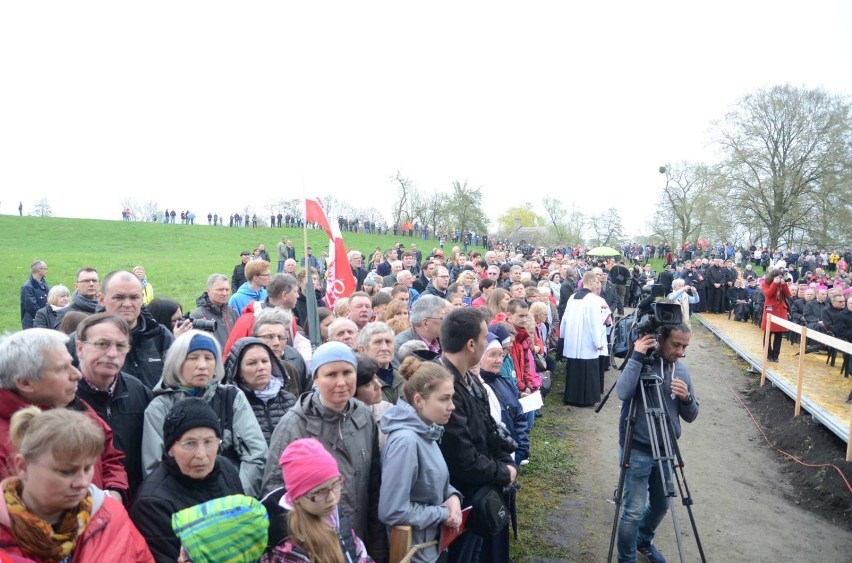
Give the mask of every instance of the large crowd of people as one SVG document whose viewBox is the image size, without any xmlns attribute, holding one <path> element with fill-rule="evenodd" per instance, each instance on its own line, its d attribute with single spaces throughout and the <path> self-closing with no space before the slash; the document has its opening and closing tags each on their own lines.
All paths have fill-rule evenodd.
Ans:
<svg viewBox="0 0 852 563">
<path fill-rule="evenodd" d="M 624 262 L 594 260 L 579 249 L 512 249 L 498 245 L 483 253 L 437 247 L 427 254 L 401 243 L 367 257 L 354 250 L 348 256 L 357 291 L 332 303 L 326 298 L 323 277 L 329 266 L 321 255 L 297 262 L 292 243 L 284 236 L 279 244 L 277 273 L 263 246 L 242 254 L 231 275 L 205 272 L 194 309 L 157 294 L 143 267 L 101 275 L 95 265 L 82 265 L 71 288 L 47 285 L 47 264 L 36 260 L 21 293 L 22 331 L 0 339 L 0 468 L 6 503 L 0 502 L 0 548 L 33 561 L 217 561 L 215 543 L 232 531 L 244 561 L 388 561 L 390 529 L 410 525 L 416 561 L 508 561 L 511 506 L 519 501 L 517 479 L 530 457 L 530 431 L 541 413 L 532 401 L 549 390 L 556 361 L 567 360 L 564 404 L 585 408 L 600 401 L 610 360 L 609 335 L 616 320 L 654 283 L 686 312 L 733 313 L 737 320 L 760 322 L 766 311 L 789 307 L 791 320 L 849 339 L 852 300 L 846 269 L 803 271 L 774 262 L 765 277 L 727 257 L 677 256 L 658 273 L 648 264 L 629 264 L 634 255 L 645 258 L 658 250 L 627 247 Z M 619 550 L 626 562 L 638 551 L 654 558 L 653 525 L 642 519 L 647 496 L 633 487 L 623 514 Z M 697 417 L 698 403 L 684 367 L 672 368 L 667 390 L 685 422 Z M 689 342 L 689 325 L 684 323 L 661 337 L 659 354 L 673 367 Z M 668 506 L 652 495 L 654 519 Z M 440 541 L 464 527 L 465 531 L 445 548 Z M 190 516 L 200 511 L 210 519 L 209 526 Z M 310 275 L 315 295 L 306 295 Z M 155 280 L 168 272 L 150 272 Z M 630 389 L 618 393 L 627 402 Z"/>
</svg>

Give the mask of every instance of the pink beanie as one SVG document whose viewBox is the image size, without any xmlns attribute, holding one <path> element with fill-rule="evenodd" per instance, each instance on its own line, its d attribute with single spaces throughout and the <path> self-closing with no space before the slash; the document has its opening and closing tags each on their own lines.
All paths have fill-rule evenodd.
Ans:
<svg viewBox="0 0 852 563">
<path fill-rule="evenodd" d="M 340 476 L 340 472 L 336 461 L 320 442 L 313 438 L 306 438 L 293 441 L 284 450 L 279 461 L 287 493 L 287 497 L 291 500 L 296 500 L 316 487 L 329 480 Z"/>
</svg>

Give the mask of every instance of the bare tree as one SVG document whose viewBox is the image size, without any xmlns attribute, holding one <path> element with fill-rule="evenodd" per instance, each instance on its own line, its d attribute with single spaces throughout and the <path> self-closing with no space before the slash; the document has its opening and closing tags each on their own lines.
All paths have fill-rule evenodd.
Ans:
<svg viewBox="0 0 852 563">
<path fill-rule="evenodd" d="M 688 241 L 697 239 L 707 216 L 711 215 L 713 204 L 712 197 L 714 174 L 710 168 L 703 164 L 697 163 L 682 162 L 677 164 L 661 166 L 659 170 L 665 177 L 666 182 L 661 195 L 658 209 L 664 212 L 666 221 L 671 221 L 671 229 L 666 225 L 663 230 L 672 234 L 667 239 L 673 247 Z"/>
<path fill-rule="evenodd" d="M 410 203 L 411 191 L 413 187 L 412 181 L 408 178 L 401 175 L 401 171 L 398 170 L 395 176 L 391 177 L 391 181 L 397 184 L 399 196 L 394 205 L 393 216 L 392 218 L 396 225 L 400 225 L 403 221 L 403 215 L 405 212 L 405 219 L 410 219 Z"/>
<path fill-rule="evenodd" d="M 35 204 L 34 211 L 29 214 L 36 216 L 44 217 L 53 216 L 51 206 L 47 198 L 42 198 Z"/>
<path fill-rule="evenodd" d="M 567 242 L 566 234 L 568 230 L 566 222 L 567 213 L 564 205 L 562 201 L 548 195 L 542 201 L 548 223 L 553 230 L 556 240 L 562 242 Z"/>
<path fill-rule="evenodd" d="M 822 90 L 808 90 L 785 86 L 777 86 L 744 97 L 719 125 L 719 140 L 725 155 L 724 170 L 731 187 L 731 196 L 743 218 L 752 218 L 760 222 L 766 231 L 769 248 L 776 248 L 786 233 L 794 232 L 810 222 L 817 208 L 817 197 L 825 179 L 832 175 L 843 176 L 850 168 L 850 122 L 850 106 L 842 97 L 830 95 Z"/>
<path fill-rule="evenodd" d="M 617 244 L 623 239 L 622 228 L 622 224 L 619 212 L 616 208 L 610 208 L 600 215 L 592 217 L 591 226 L 594 233 L 596 245 L 607 246 Z"/>
</svg>

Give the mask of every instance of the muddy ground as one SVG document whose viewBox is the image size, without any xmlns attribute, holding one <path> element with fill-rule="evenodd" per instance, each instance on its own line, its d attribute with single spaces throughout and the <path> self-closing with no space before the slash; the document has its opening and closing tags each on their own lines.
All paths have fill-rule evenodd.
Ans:
<svg viewBox="0 0 852 563">
<path fill-rule="evenodd" d="M 680 446 L 685 462 L 685 475 L 694 503 L 693 510 L 701 542 L 708 561 L 765 562 L 773 561 L 828 562 L 852 561 L 852 493 L 834 468 L 811 468 L 795 464 L 767 445 L 740 399 L 746 404 L 776 447 L 803 458 L 810 464 L 833 463 L 852 481 L 852 463 L 845 462 L 845 444 L 805 415 L 793 420 L 793 402 L 769 384 L 759 389 L 758 376 L 746 373 L 748 366 L 709 332 L 695 322 L 693 338 L 684 361 L 690 371 L 701 407 L 697 421 L 684 425 Z M 614 509 L 611 499 L 618 479 L 617 440 L 618 399 L 614 395 L 599 415 L 588 409 L 560 406 L 564 411 L 552 415 L 567 417 L 566 431 L 573 435 L 577 473 L 558 508 L 549 515 L 549 522 L 562 533 L 553 538 L 571 555 L 566 559 L 534 559 L 538 561 L 606 561 Z M 699 561 L 696 543 L 685 508 L 675 499 L 676 512 L 686 561 Z M 678 561 L 672 518 L 668 516 L 658 529 L 656 544 L 670 561 Z M 615 381 L 618 371 L 607 372 L 607 388 Z"/>
</svg>

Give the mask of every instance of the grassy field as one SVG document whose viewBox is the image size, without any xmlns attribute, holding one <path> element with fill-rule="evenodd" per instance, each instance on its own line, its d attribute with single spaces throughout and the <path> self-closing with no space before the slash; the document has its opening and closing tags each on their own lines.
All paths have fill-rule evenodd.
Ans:
<svg viewBox="0 0 852 563">
<path fill-rule="evenodd" d="M 188 225 L 35 217 L 2 215 L 0 219 L 0 241 L 3 247 L 2 268 L 0 275 L 0 331 L 20 329 L 20 288 L 29 276 L 29 266 L 34 259 L 45 260 L 49 269 L 47 278 L 49 285 L 64 284 L 72 290 L 77 269 L 87 266 L 95 267 L 102 277 L 114 269 L 131 269 L 136 265 L 143 265 L 157 297 L 168 297 L 176 300 L 188 308 L 194 308 L 195 299 L 203 292 L 208 275 L 215 272 L 230 276 L 242 250 L 252 250 L 260 243 L 264 244 L 272 259 L 273 272 L 277 267 L 276 246 L 282 235 L 293 239 L 299 259 L 303 256 L 303 233 L 299 229 L 243 228 L 213 227 L 205 225 Z M 388 236 L 344 233 L 345 244 L 370 256 L 377 247 L 388 249 L 398 240 L 407 247 L 414 241 L 426 256 L 438 241 Z M 329 246 L 324 231 L 309 230 L 308 241 L 317 256 Z"/>
</svg>

